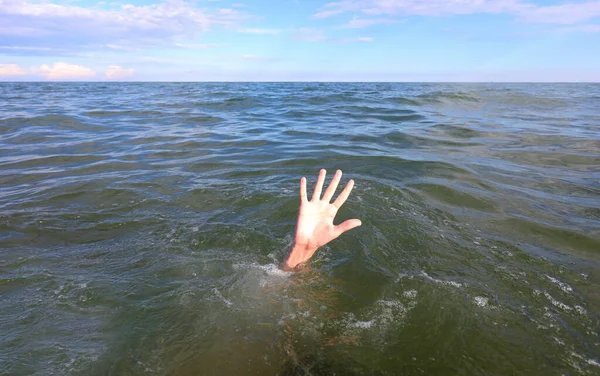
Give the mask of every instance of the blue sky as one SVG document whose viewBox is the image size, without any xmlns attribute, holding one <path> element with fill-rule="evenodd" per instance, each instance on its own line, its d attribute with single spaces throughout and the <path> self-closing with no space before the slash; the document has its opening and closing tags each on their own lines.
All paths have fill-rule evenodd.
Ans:
<svg viewBox="0 0 600 376">
<path fill-rule="evenodd" d="M 194 1 L 172 0 L 130 0 L 125 2 L 84 0 L 0 0 L 0 81 L 82 80 L 87 81 L 119 80 L 136 81 L 499 81 L 600 81 L 600 1 L 558 0 L 347 0 L 328 1 L 306 0 L 208 0 Z"/>
</svg>

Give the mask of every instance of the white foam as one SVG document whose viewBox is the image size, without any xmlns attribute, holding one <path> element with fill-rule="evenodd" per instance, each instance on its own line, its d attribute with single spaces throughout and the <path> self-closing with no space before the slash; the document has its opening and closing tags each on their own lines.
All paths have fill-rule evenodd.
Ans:
<svg viewBox="0 0 600 376">
<path fill-rule="evenodd" d="M 285 320 L 289 319 L 293 320 L 297 318 L 296 314 L 292 313 L 290 314 L 284 315 L 283 318 L 282 316 L 278 322 L 278 325 L 282 326 L 286 324 Z"/>
<path fill-rule="evenodd" d="M 369 319 L 365 320 L 358 320 L 353 313 L 347 313 L 346 326 L 349 329 L 374 330 L 386 332 L 390 327 L 390 326 L 401 321 L 411 307 L 407 308 L 400 302 L 393 300 L 382 300 L 375 301 L 375 303 L 366 313 Z"/>
<path fill-rule="evenodd" d="M 573 308 L 555 299 L 549 294 L 546 292 L 544 292 L 544 295 L 553 305 L 566 311 L 571 311 Z"/>
<path fill-rule="evenodd" d="M 553 283 L 557 284 L 563 292 L 568 293 L 572 292 L 574 290 L 569 285 L 559 280 L 548 275 L 545 276 Z"/>
<path fill-rule="evenodd" d="M 452 286 L 457 288 L 461 288 L 463 285 L 460 283 L 454 281 L 450 281 L 440 280 L 432 277 L 427 274 L 426 272 L 422 271 L 421 274 L 428 279 L 436 283 L 444 285 Z"/>
<path fill-rule="evenodd" d="M 478 306 L 481 307 L 486 307 L 488 304 L 489 299 L 485 297 L 477 296 L 473 298 L 474 303 Z"/>
<path fill-rule="evenodd" d="M 405 310 L 404 306 L 399 302 L 398 301 L 390 300 L 385 300 L 381 299 L 383 300 L 378 300 L 377 303 L 390 307 L 395 308 L 402 310 Z"/>
<path fill-rule="evenodd" d="M 233 267 L 235 269 L 257 269 L 261 270 L 270 275 L 278 276 L 283 277 L 288 277 L 294 273 L 284 271 L 279 268 L 276 264 L 270 264 L 262 265 L 255 263 L 250 264 L 234 264 Z"/>
<path fill-rule="evenodd" d="M 560 339 L 554 336 L 553 335 L 554 340 L 559 344 L 561 345 L 565 345 L 564 341 L 563 341 Z"/>
<path fill-rule="evenodd" d="M 386 327 L 391 323 L 400 319 L 404 318 L 407 310 L 400 302 L 391 300 L 378 300 L 377 304 L 381 306 L 379 314 L 375 314 L 374 320 L 381 326 Z"/>
<path fill-rule="evenodd" d="M 573 352 L 569 353 L 574 357 L 575 357 L 585 362 L 590 365 L 598 367 L 600 367 L 600 363 L 594 359 L 588 359 L 581 355 L 577 353 Z"/>
<path fill-rule="evenodd" d="M 220 291 L 216 288 L 214 288 L 213 291 L 217 297 L 229 307 L 233 305 L 233 303 L 222 295 Z"/>
<path fill-rule="evenodd" d="M 373 320 L 369 320 L 371 321 L 358 321 L 351 324 L 352 327 L 360 328 L 362 329 L 366 329 L 371 328 L 372 324 L 373 324 Z"/>
</svg>

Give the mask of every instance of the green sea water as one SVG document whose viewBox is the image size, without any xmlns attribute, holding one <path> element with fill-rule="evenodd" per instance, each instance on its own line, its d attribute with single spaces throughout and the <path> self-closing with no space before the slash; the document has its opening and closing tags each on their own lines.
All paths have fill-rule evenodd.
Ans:
<svg viewBox="0 0 600 376">
<path fill-rule="evenodd" d="M 224 83 L 0 83 L 0 375 L 599 375 L 600 368 L 600 84 Z M 344 170 L 342 185 L 351 177 L 357 184 L 337 219 L 360 218 L 364 224 L 319 250 L 305 272 L 293 274 L 278 270 L 290 247 L 298 209 L 298 180 L 306 175 L 311 190 L 320 168 Z"/>
</svg>

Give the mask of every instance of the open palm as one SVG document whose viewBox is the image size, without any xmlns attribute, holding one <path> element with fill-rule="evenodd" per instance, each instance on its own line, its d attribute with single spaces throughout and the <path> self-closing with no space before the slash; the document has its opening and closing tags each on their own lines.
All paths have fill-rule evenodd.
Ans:
<svg viewBox="0 0 600 376">
<path fill-rule="evenodd" d="M 330 203 L 342 177 L 342 170 L 337 170 L 329 186 L 321 198 L 321 195 L 326 174 L 325 170 L 321 168 L 311 201 L 307 199 L 306 178 L 302 178 L 300 184 L 300 206 L 295 235 L 295 243 L 286 262 L 286 269 L 292 269 L 311 258 L 317 248 L 324 245 L 338 237 L 345 232 L 361 225 L 361 221 L 357 219 L 351 219 L 335 226 L 333 222 L 337 212 L 347 199 L 353 189 L 354 181 L 350 180 L 344 189 L 333 203 Z"/>
</svg>

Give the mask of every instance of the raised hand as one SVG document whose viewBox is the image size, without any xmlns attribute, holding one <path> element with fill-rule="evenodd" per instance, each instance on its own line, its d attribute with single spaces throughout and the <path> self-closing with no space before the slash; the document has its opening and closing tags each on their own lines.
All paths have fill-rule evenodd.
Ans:
<svg viewBox="0 0 600 376">
<path fill-rule="evenodd" d="M 322 191 L 327 171 L 321 168 L 311 201 L 307 200 L 306 178 L 302 177 L 300 183 L 300 207 L 297 222 L 294 243 L 286 261 L 283 265 L 283 269 L 292 271 L 310 259 L 319 247 L 328 243 L 347 231 L 361 225 L 361 221 L 357 219 L 351 219 L 335 226 L 333 222 L 337 212 L 347 199 L 353 188 L 355 182 L 351 179 L 334 202 L 330 202 L 334 195 L 342 176 L 342 170 L 337 170 L 329 186 L 321 198 Z"/>
</svg>

